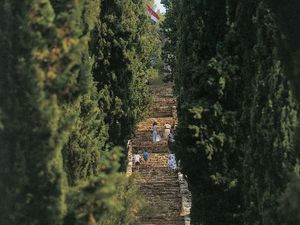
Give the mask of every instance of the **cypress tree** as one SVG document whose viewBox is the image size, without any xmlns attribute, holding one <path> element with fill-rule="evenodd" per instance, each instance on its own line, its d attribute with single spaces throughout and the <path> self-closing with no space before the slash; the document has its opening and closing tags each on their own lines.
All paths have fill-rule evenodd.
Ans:
<svg viewBox="0 0 300 225">
<path fill-rule="evenodd" d="M 300 90 L 299 69 L 300 65 L 299 61 L 300 47 L 300 34 L 296 30 L 300 23 L 300 15 L 299 17 L 300 3 L 296 0 L 292 0 L 287 4 L 282 1 L 278 0 L 265 0 L 264 2 L 271 8 L 278 27 L 282 33 L 283 37 L 280 41 L 280 58 L 284 65 L 284 69 L 287 75 L 292 82 L 298 102 L 300 98 Z"/>
<path fill-rule="evenodd" d="M 299 224 L 300 222 L 300 217 L 299 213 L 300 209 L 300 183 L 299 172 L 298 170 L 298 175 L 294 176 L 289 184 L 288 184 L 286 189 L 280 199 L 280 205 L 277 212 L 279 216 L 279 223 L 283 225 L 288 225 Z"/>
<path fill-rule="evenodd" d="M 7 180 L 2 183 L 1 188 L 6 197 L 1 201 L 2 212 L 1 223 L 6 224 L 62 224 L 64 215 L 66 211 L 65 198 L 65 174 L 63 170 L 62 149 L 68 139 L 70 131 L 70 125 L 78 115 L 77 112 L 66 113 L 67 106 L 75 104 L 84 90 L 85 77 L 80 73 L 82 42 L 81 36 L 80 17 L 83 5 L 77 2 L 70 1 L 62 3 L 57 1 L 37 0 L 20 2 L 14 1 L 4 1 L 3 16 L 5 17 L 1 31 L 3 38 L 1 42 L 1 50 L 5 49 L 1 55 L 1 59 L 8 58 L 2 61 L 1 86 L 1 104 L 3 129 L 0 136 L 3 147 L 1 154 L 5 168 L 1 173 L 1 181 Z"/>
<path fill-rule="evenodd" d="M 179 124 L 177 129 L 176 148 L 176 153 L 181 162 L 182 170 L 186 174 L 192 194 L 192 224 L 217 224 L 221 223 L 232 224 L 279 224 L 276 214 L 279 199 L 289 180 L 289 174 L 294 168 L 298 156 L 294 146 L 294 134 L 297 123 L 297 108 L 293 91 L 280 59 L 281 33 L 272 13 L 262 1 L 249 1 L 239 2 L 235 1 L 217 2 L 199 1 L 195 2 L 179 1 L 176 6 L 180 12 L 177 25 L 177 39 L 175 84 L 178 97 L 178 106 Z"/>
<path fill-rule="evenodd" d="M 162 3 L 166 9 L 165 18 L 165 19 L 162 24 L 162 30 L 165 37 L 163 48 L 162 56 L 164 60 L 165 66 L 164 74 L 165 72 L 166 76 L 164 77 L 165 81 L 173 81 L 173 73 L 175 73 L 175 68 L 176 62 L 175 57 L 176 53 L 177 33 L 177 23 L 179 11 L 176 8 L 177 4 L 177 0 L 163 0 Z"/>
<path fill-rule="evenodd" d="M 71 189 L 68 198 L 69 212 L 65 220 L 65 225 L 83 225 L 87 224 L 114 225 L 128 225 L 136 222 L 137 216 L 145 206 L 144 200 L 143 199 L 134 183 L 133 179 L 129 179 L 123 174 L 117 172 L 119 164 L 118 152 L 110 151 L 109 153 L 101 156 L 102 165 L 102 169 L 97 176 L 91 177 L 88 181 L 80 182 L 76 187 Z"/>
<path fill-rule="evenodd" d="M 255 9 L 252 26 L 256 35 L 254 39 L 253 47 L 249 52 L 252 63 L 252 67 L 245 71 L 248 75 L 245 74 L 251 82 L 250 91 L 245 94 L 245 100 L 248 106 L 245 103 L 243 123 L 248 128 L 246 132 L 248 139 L 243 148 L 245 154 L 244 163 L 244 177 L 245 183 L 244 187 L 245 205 L 245 224 L 278 224 L 277 211 L 279 197 L 286 187 L 289 180 L 289 174 L 294 168 L 296 161 L 296 154 L 294 144 L 294 134 L 297 123 L 297 108 L 293 92 L 290 83 L 283 71 L 279 55 L 278 45 L 281 35 L 275 22 L 272 12 L 268 9 L 264 3 L 259 3 L 254 5 Z"/>
<path fill-rule="evenodd" d="M 66 138 L 66 132 L 68 128 L 63 126 L 67 121 L 62 126 L 61 115 L 60 98 L 65 90 L 57 84 L 66 79 L 53 71 L 57 61 L 57 52 L 58 48 L 54 48 L 53 41 L 57 39 L 54 21 L 55 14 L 48 0 L 37 0 L 35 1 L 4 1 L 4 14 L 7 18 L 3 19 L 8 21 L 6 25 L 0 27 L 4 39 L 1 43 L 6 59 L 2 54 L 1 73 L 1 106 L 3 114 L 3 129 L 0 135 L 2 145 L 1 150 L 1 157 L 4 166 L 1 175 L 1 189 L 5 197 L 1 199 L 1 207 L 5 207 L 1 217 L 1 224 L 61 224 L 65 212 L 64 195 L 64 175 L 62 166 L 61 149 Z"/>
<path fill-rule="evenodd" d="M 133 0 L 128 1 L 122 0 L 111 1 L 103 0 L 101 13 L 98 25 L 94 32 L 91 48 L 95 59 L 95 63 L 93 69 L 94 77 L 98 84 L 98 90 L 101 90 L 102 96 L 100 101 L 100 105 L 107 114 L 105 120 L 109 127 L 109 141 L 116 145 L 125 146 L 126 140 L 130 138 L 137 122 L 143 118 L 150 103 L 148 86 L 144 83 L 148 73 L 151 68 L 151 60 L 155 54 L 155 41 L 158 37 L 156 33 L 152 32 L 154 28 L 150 23 L 149 19 L 145 14 L 145 3 L 141 1 Z"/>
<path fill-rule="evenodd" d="M 234 21 L 236 1 L 218 2 L 220 1 L 202 1 L 192 2 L 180 1 L 177 6 L 180 13 L 178 25 L 178 34 L 177 64 L 175 78 L 176 91 L 178 96 L 179 123 L 176 134 L 176 155 L 181 162 L 182 170 L 187 176 L 192 196 L 192 210 L 191 215 L 193 224 L 241 224 L 241 217 L 240 174 L 241 163 L 239 162 L 240 152 L 237 147 L 237 118 L 239 106 L 239 98 L 235 98 L 238 91 L 239 84 L 238 50 L 236 46 L 236 34 Z"/>
<path fill-rule="evenodd" d="M 108 137 L 106 124 L 104 122 L 104 112 L 98 106 L 99 94 L 91 72 L 93 62 L 90 56 L 88 44 L 90 40 L 90 32 L 94 27 L 98 17 L 100 9 L 100 1 L 95 0 L 93 1 L 84 1 L 82 5 L 79 24 L 81 29 L 82 50 L 78 56 L 81 62 L 79 75 L 82 81 L 82 94 L 76 102 L 72 105 L 66 105 L 65 108 L 66 114 L 75 114 L 76 118 L 72 126 L 72 132 L 63 152 L 65 168 L 68 175 L 69 184 L 72 186 L 78 181 L 85 180 L 99 172 L 100 152 L 104 150 Z"/>
<path fill-rule="evenodd" d="M 118 174 L 120 150 L 111 148 L 108 142 L 107 125 L 104 120 L 107 112 L 97 105 L 109 89 L 97 89 L 91 71 L 92 63 L 88 46 L 91 31 L 99 15 L 99 1 L 80 1 L 40 0 L 19 2 L 3 0 L 1 10 L 0 47 L 1 65 L 0 94 L 1 98 L 0 113 L 0 121 L 1 161 L 3 166 L 0 172 L 0 189 L 4 195 L 1 199 L 1 224 L 31 225 L 38 224 L 50 225 L 99 223 L 115 224 L 115 220 L 110 218 L 118 212 L 125 224 L 131 223 L 140 207 L 142 201 L 129 180 L 122 174 Z M 142 44 L 149 39 L 138 40 L 142 42 L 139 57 L 135 58 L 132 51 L 132 66 L 140 70 L 138 82 L 134 82 L 129 88 L 137 88 L 148 68 L 149 59 L 154 53 Z M 140 11 L 139 16 L 144 19 L 142 25 L 150 24 Z M 140 104 L 140 99 L 132 98 L 132 102 Z M 72 188 L 67 187 L 66 174 Z M 136 36 L 142 34 L 145 30 L 139 29 Z M 138 109 L 134 114 L 144 111 L 146 109 Z M 68 188 L 67 202 L 65 192 Z M 116 187 L 121 187 L 122 194 Z M 147 29 L 153 29 L 150 25 Z"/>
<path fill-rule="evenodd" d="M 0 201 L 0 222 L 3 224 L 17 224 L 14 222 L 18 219 L 20 211 L 12 213 L 13 207 L 13 202 L 16 202 L 17 195 L 19 195 L 20 189 L 24 183 L 24 175 L 23 171 L 24 165 L 24 159 L 21 158 L 25 155 L 20 150 L 16 151 L 16 155 L 11 153 L 10 149 L 15 149 L 15 141 L 11 139 L 17 135 L 11 136 L 15 131 L 7 125 L 13 126 L 13 124 L 18 124 L 18 120 L 12 115 L 16 115 L 18 110 L 13 106 L 14 102 L 16 107 L 18 107 L 17 94 L 13 94 L 16 88 L 16 83 L 14 83 L 10 77 L 13 70 L 12 66 L 14 63 L 12 58 L 13 54 L 13 47 L 11 41 L 14 36 L 12 27 L 14 23 L 12 11 L 13 3 L 10 1 L 5 1 L 3 0 L 0 2 L 3 7 L 0 8 L 1 17 L 0 24 L 0 53 L 1 61 L 0 66 L 1 70 L 0 83 L 0 100 L 1 122 L 0 138 L 1 144 L 0 158 L 2 166 L 0 170 L 0 189 L 3 196 Z M 15 163 L 19 163 L 19 171 L 14 166 Z M 18 162 L 15 162 L 15 158 L 19 156 Z M 3 131 L 5 126 L 5 132 Z M 16 187 L 13 189 L 13 185 Z M 6 215 L 12 215 L 9 217 Z M 20 208 L 21 203 L 18 207 Z M 7 187 L 9 187 L 9 192 Z M 10 86 L 10 88 L 6 87 Z"/>
<path fill-rule="evenodd" d="M 98 106 L 99 95 L 94 83 L 91 82 L 89 88 L 88 94 L 81 96 L 80 101 L 67 110 L 67 114 L 70 111 L 75 111 L 79 113 L 79 115 L 74 122 L 72 128 L 72 132 L 68 141 L 64 148 L 64 158 L 65 166 L 68 176 L 69 183 L 72 187 L 76 182 L 89 179 L 89 177 L 97 175 L 99 171 L 101 152 L 108 150 L 106 145 L 108 137 L 107 130 L 107 126 L 104 122 L 104 113 Z"/>
<path fill-rule="evenodd" d="M 90 43 L 90 32 L 95 28 L 95 24 L 99 22 L 100 1 L 85 1 L 83 7 L 82 15 L 83 41 L 83 49 L 81 54 L 82 60 L 80 71 L 80 75 L 84 78 L 84 93 L 75 104 L 66 106 L 67 113 L 77 112 L 78 116 L 74 122 L 68 143 L 64 149 L 65 169 L 66 169 L 71 187 L 67 197 L 68 209 L 68 213 L 63 224 L 68 225 L 103 224 L 112 225 L 118 224 L 129 224 L 136 219 L 136 215 L 143 206 L 143 202 L 132 181 L 128 179 L 125 175 L 118 172 L 120 166 L 119 162 L 121 156 L 120 149 L 112 148 L 112 144 L 109 141 L 108 130 L 109 124 L 105 123 L 104 119 L 109 112 L 105 110 L 99 102 L 105 97 L 105 92 L 109 89 L 98 89 L 91 70 L 94 62 L 91 57 L 91 53 L 88 47 Z"/>
</svg>

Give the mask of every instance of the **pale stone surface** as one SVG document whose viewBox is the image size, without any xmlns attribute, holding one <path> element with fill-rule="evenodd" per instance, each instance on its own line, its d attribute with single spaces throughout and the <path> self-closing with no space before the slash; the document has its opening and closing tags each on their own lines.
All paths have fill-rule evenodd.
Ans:
<svg viewBox="0 0 300 225">
<path fill-rule="evenodd" d="M 173 125 L 177 124 L 176 99 L 174 98 L 171 84 L 166 85 L 158 85 L 150 87 L 154 94 L 154 101 L 150 113 L 150 117 L 139 123 L 135 134 L 135 138 L 128 142 L 128 159 L 127 174 L 131 175 L 133 171 L 140 175 L 137 181 L 140 187 L 140 191 L 144 194 L 146 199 L 150 205 L 152 212 L 147 217 L 139 218 L 137 225 L 190 225 L 189 213 L 190 207 L 190 193 L 187 185 L 182 175 L 170 171 L 168 167 L 168 158 L 169 152 L 167 138 L 163 138 L 161 141 L 154 143 L 152 140 L 151 131 L 152 125 L 155 120 L 158 124 L 158 130 L 162 136 L 163 129 L 166 123 Z M 143 161 L 138 170 L 134 165 L 132 159 L 132 154 L 138 151 L 142 152 L 146 148 L 150 154 L 148 162 Z"/>
<path fill-rule="evenodd" d="M 133 164 L 132 159 L 132 144 L 130 139 L 127 144 L 128 153 L 127 160 L 128 162 L 126 172 L 127 176 L 130 176 L 132 173 L 132 168 Z"/>
<path fill-rule="evenodd" d="M 178 173 L 178 177 L 180 184 L 180 192 L 182 196 L 182 208 L 181 215 L 185 217 L 185 225 L 189 225 L 190 223 L 190 218 L 191 200 L 191 194 L 188 188 L 188 186 L 187 182 L 184 178 L 183 174 L 179 172 Z"/>
</svg>

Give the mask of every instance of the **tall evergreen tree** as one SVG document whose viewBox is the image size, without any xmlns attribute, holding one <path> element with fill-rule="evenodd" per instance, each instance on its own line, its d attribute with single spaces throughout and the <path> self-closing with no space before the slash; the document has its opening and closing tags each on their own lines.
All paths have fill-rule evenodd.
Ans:
<svg viewBox="0 0 300 225">
<path fill-rule="evenodd" d="M 299 59 L 300 51 L 300 35 L 296 28 L 300 26 L 300 17 L 299 13 L 300 7 L 300 2 L 296 0 L 291 0 L 287 5 L 285 2 L 278 0 L 265 0 L 266 4 L 271 8 L 278 27 L 283 34 L 283 38 L 281 39 L 280 52 L 281 59 L 284 64 L 284 68 L 289 79 L 291 79 L 295 92 L 298 102 L 300 98 L 300 86 L 299 71 L 300 63 Z"/>
<path fill-rule="evenodd" d="M 246 224 L 278 224 L 277 211 L 279 197 L 286 187 L 289 179 L 289 174 L 293 169 L 296 162 L 296 158 L 294 142 L 294 134 L 297 123 L 297 108 L 293 92 L 290 84 L 283 72 L 282 65 L 280 61 L 278 46 L 281 35 L 276 24 L 272 13 L 262 1 L 254 5 L 254 11 L 252 23 L 253 32 L 257 35 L 253 39 L 252 48 L 249 53 L 252 66 L 245 70 L 245 77 L 249 77 L 250 85 L 249 92 L 245 93 L 245 106 L 243 109 L 243 116 L 246 121 L 241 122 L 248 128 L 245 132 L 248 137 L 243 148 L 245 155 L 244 161 L 245 191 L 245 218 Z"/>
<path fill-rule="evenodd" d="M 142 202 L 139 195 L 135 195 L 134 188 L 124 175 L 117 173 L 120 155 L 119 150 L 107 151 L 107 126 L 104 121 L 104 109 L 98 107 L 98 102 L 103 91 L 97 89 L 91 73 L 92 62 L 88 49 L 89 34 L 99 15 L 99 1 L 58 1 L 37 0 L 20 2 L 14 1 L 2 1 L 1 19 L 1 77 L 0 81 L 1 111 L 0 135 L 1 145 L 1 161 L 3 165 L 0 174 L 1 179 L 0 188 L 4 195 L 1 199 L 1 224 L 33 224 L 90 224 L 95 223 L 116 224 L 108 219 L 116 212 L 120 213 L 125 224 L 130 223 L 141 206 L 138 201 Z M 68 188 L 64 173 L 67 173 L 72 189 Z M 118 192 L 117 187 L 122 187 L 123 193 Z M 67 202 L 65 200 L 67 187 L 68 189 Z"/>
<path fill-rule="evenodd" d="M 72 128 L 72 132 L 68 142 L 64 149 L 65 165 L 71 187 L 68 196 L 67 194 L 68 213 L 65 219 L 65 225 L 98 224 L 114 225 L 118 223 L 113 217 L 117 217 L 121 224 L 128 224 L 136 220 L 136 215 L 143 206 L 143 201 L 138 193 L 132 180 L 127 178 L 124 174 L 118 173 L 120 157 L 120 149 L 113 148 L 109 142 L 108 130 L 109 124 L 106 124 L 104 120 L 108 112 L 98 104 L 101 99 L 105 98 L 105 90 L 97 89 L 92 72 L 93 61 L 88 46 L 90 39 L 90 33 L 95 27 L 95 23 L 99 21 L 100 1 L 85 1 L 83 5 L 83 9 L 81 18 L 83 46 L 81 54 L 81 60 L 80 75 L 84 81 L 84 90 L 83 94 L 75 104 L 64 107 L 68 115 L 75 111 L 79 114 L 74 122 Z"/>
<path fill-rule="evenodd" d="M 143 1 L 131 0 L 119 0 L 113 1 L 103 0 L 101 13 L 97 28 L 95 29 L 93 37 L 93 43 L 91 47 L 95 60 L 93 72 L 98 85 L 98 89 L 102 91 L 103 96 L 100 102 L 102 108 L 107 112 L 106 123 L 109 124 L 109 133 L 110 141 L 117 145 L 125 146 L 125 141 L 131 137 L 136 123 L 145 115 L 150 102 L 148 86 L 145 83 L 149 69 L 151 69 L 151 60 L 155 54 L 155 44 L 158 39 L 158 35 L 154 31 L 149 19 L 145 14 L 145 4 Z"/>
<path fill-rule="evenodd" d="M 1 107 L 3 114 L 3 129 L 0 136 L 2 145 L 1 158 L 5 166 L 1 174 L 2 191 L 5 196 L 1 202 L 5 215 L 1 216 L 1 224 L 62 224 L 62 219 L 66 210 L 64 188 L 66 184 L 61 153 L 62 148 L 67 139 L 69 131 L 69 125 L 72 121 L 72 117 L 63 115 L 62 105 L 75 102 L 80 92 L 77 68 L 80 61 L 75 60 L 80 45 L 75 27 L 71 21 L 76 15 L 77 2 L 71 2 L 67 3 L 69 12 L 56 12 L 48 0 L 38 0 L 34 1 L 3 1 L 3 20 L 8 20 L 5 25 L 0 27 L 3 38 L 1 44 L 7 59 L 2 61 L 1 68 L 1 102 Z"/>
<path fill-rule="evenodd" d="M 104 112 L 98 106 L 99 94 L 91 72 L 93 62 L 91 59 L 88 46 L 90 39 L 91 30 L 94 29 L 100 10 L 100 0 L 95 0 L 93 1 L 85 1 L 83 2 L 79 24 L 81 29 L 82 50 L 78 56 L 81 61 L 80 70 L 79 74 L 82 81 L 82 94 L 78 100 L 72 105 L 69 104 L 65 106 L 65 110 L 66 114 L 76 114 L 76 118 L 72 126 L 72 132 L 63 152 L 64 156 L 65 168 L 68 175 L 69 184 L 72 186 L 78 181 L 85 180 L 99 172 L 100 160 L 100 152 L 105 150 L 108 137 L 106 124 L 104 122 Z"/>
<path fill-rule="evenodd" d="M 221 223 L 236 224 L 278 224 L 278 219 L 275 215 L 278 205 L 278 199 L 288 183 L 288 174 L 293 168 L 298 157 L 294 147 L 294 133 L 297 122 L 296 104 L 293 91 L 280 62 L 279 51 L 282 36 L 274 19 L 273 14 L 262 1 L 227 1 L 222 3 L 215 1 L 179 1 L 177 4 L 179 15 L 177 26 L 177 39 L 175 84 L 178 97 L 178 107 L 179 123 L 177 131 L 176 146 L 177 155 L 181 162 L 182 168 L 187 177 L 192 193 L 192 220 L 194 224 L 217 224 Z"/>
<path fill-rule="evenodd" d="M 167 81 L 173 81 L 173 75 L 175 72 L 175 68 L 176 62 L 175 58 L 176 54 L 176 46 L 178 37 L 177 36 L 177 29 L 178 17 L 179 13 L 176 7 L 178 6 L 177 0 L 163 0 L 162 3 L 166 9 L 165 18 L 165 19 L 162 24 L 162 31 L 164 35 L 164 39 L 163 41 L 164 43 L 162 55 L 163 55 L 163 59 L 165 64 L 163 73 L 167 76 L 163 78 Z"/>
<path fill-rule="evenodd" d="M 78 170 L 85 170 L 77 177 L 81 178 L 96 172 L 95 166 L 99 166 L 97 154 L 99 151 L 95 149 L 95 140 L 100 136 L 96 144 L 103 143 L 102 138 L 106 137 L 101 129 L 106 129 L 101 118 L 100 110 L 96 107 L 98 99 L 96 90 L 90 72 L 91 63 L 87 54 L 87 34 L 95 18 L 88 18 L 83 24 L 82 19 L 83 14 L 88 15 L 87 2 L 57 1 L 38 0 L 33 2 L 25 1 L 20 4 L 16 1 L 3 1 L 3 20 L 1 28 L 1 53 L 3 73 L 1 73 L 1 104 L 3 129 L 0 136 L 3 144 L 2 159 L 5 166 L 1 174 L 1 189 L 6 196 L 1 203 L 2 210 L 1 223 L 6 224 L 62 224 L 66 210 L 64 189 L 66 185 L 61 152 L 67 140 L 72 141 L 69 137 L 72 126 L 90 135 L 81 139 L 86 149 L 90 147 L 91 155 L 83 154 L 78 157 L 80 162 L 85 162 L 77 166 L 73 175 L 68 169 L 69 177 L 73 178 Z M 83 126 L 78 121 L 88 122 Z M 95 4 L 98 2 L 94 1 L 88 4 Z"/>
<path fill-rule="evenodd" d="M 176 90 L 178 97 L 179 123 L 176 135 L 176 152 L 182 166 L 183 171 L 187 176 L 192 195 L 192 224 L 241 224 L 241 217 L 240 174 L 241 163 L 239 162 L 240 152 L 237 147 L 237 116 L 240 103 L 237 97 L 239 81 L 238 73 L 239 73 L 236 42 L 236 34 L 234 21 L 236 1 L 218 2 L 220 1 L 202 1 L 192 2 L 180 1 L 178 7 L 180 14 L 178 25 L 178 37 L 177 64 L 175 80 Z"/>
<path fill-rule="evenodd" d="M 293 177 L 291 181 L 288 185 L 280 200 L 280 207 L 278 208 L 279 222 L 280 224 L 284 225 L 288 225 L 299 224 L 300 222 L 300 217 L 299 213 L 300 209 L 300 181 L 299 172 L 298 170 L 298 175 Z"/>
</svg>

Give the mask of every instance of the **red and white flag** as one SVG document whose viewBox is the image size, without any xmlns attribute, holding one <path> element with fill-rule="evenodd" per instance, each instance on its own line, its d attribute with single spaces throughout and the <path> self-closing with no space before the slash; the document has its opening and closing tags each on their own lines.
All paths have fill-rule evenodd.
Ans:
<svg viewBox="0 0 300 225">
<path fill-rule="evenodd" d="M 147 4 L 147 12 L 148 14 L 154 22 L 158 22 L 159 18 L 160 19 L 158 14 Z"/>
</svg>

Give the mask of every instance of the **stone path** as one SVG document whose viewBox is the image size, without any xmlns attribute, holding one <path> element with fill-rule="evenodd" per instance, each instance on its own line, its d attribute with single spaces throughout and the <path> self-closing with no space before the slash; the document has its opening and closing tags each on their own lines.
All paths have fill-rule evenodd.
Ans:
<svg viewBox="0 0 300 225">
<path fill-rule="evenodd" d="M 161 85 L 157 86 L 150 86 L 154 96 L 154 101 L 150 113 L 150 117 L 140 123 L 136 131 L 135 138 L 130 141 L 129 154 L 129 159 L 132 159 L 132 153 L 141 150 L 147 149 L 150 153 L 150 157 L 147 163 L 143 162 L 138 171 L 131 160 L 129 160 L 128 173 L 135 172 L 140 174 L 138 181 L 141 190 L 149 204 L 151 209 L 149 214 L 140 219 L 137 225 L 189 225 L 190 194 L 187 188 L 187 185 L 181 174 L 174 173 L 170 173 L 167 166 L 168 156 L 168 148 L 167 139 L 163 139 L 159 142 L 153 143 L 151 136 L 151 129 L 154 119 L 158 124 L 158 131 L 162 137 L 165 123 L 173 124 L 177 124 L 176 109 L 176 101 L 173 95 L 171 85 Z"/>
</svg>

